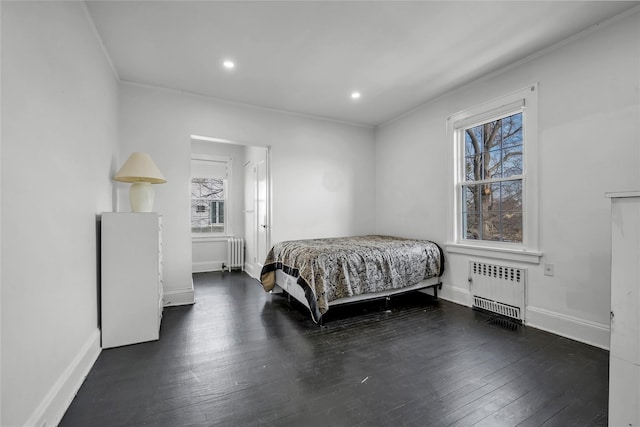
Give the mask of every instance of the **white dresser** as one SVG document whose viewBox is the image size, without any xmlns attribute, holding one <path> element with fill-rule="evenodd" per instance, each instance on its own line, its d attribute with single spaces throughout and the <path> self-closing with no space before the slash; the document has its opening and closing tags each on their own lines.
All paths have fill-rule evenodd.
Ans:
<svg viewBox="0 0 640 427">
<path fill-rule="evenodd" d="M 101 220 L 101 316 L 102 348 L 109 348 L 159 339 L 159 335 L 163 306 L 162 265 L 162 225 L 161 216 L 156 213 L 103 213 Z"/>
<path fill-rule="evenodd" d="M 640 426 L 640 273 L 640 191 L 638 192 L 609 193 L 605 196 L 611 199 L 611 323 L 610 346 L 609 412 L 609 426 Z"/>
</svg>

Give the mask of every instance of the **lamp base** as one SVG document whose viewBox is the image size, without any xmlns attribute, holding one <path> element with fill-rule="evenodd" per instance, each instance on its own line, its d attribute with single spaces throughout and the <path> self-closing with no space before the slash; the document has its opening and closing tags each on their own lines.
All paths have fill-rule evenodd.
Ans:
<svg viewBox="0 0 640 427">
<path fill-rule="evenodd" d="M 152 212 L 154 200 L 154 191 L 150 182 L 136 182 L 131 185 L 129 192 L 130 205 L 133 212 Z"/>
</svg>

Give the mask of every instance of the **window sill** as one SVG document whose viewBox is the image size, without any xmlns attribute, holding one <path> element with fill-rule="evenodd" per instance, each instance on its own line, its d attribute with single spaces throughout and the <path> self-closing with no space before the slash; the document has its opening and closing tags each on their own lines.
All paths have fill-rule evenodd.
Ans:
<svg viewBox="0 0 640 427">
<path fill-rule="evenodd" d="M 215 242 L 221 242 L 225 241 L 232 236 L 225 234 L 223 235 L 218 235 L 196 236 L 192 235 L 192 242 L 194 243 Z"/>
<path fill-rule="evenodd" d="M 521 249 L 501 248 L 486 246 L 473 245 L 454 243 L 447 243 L 445 246 L 447 252 L 452 253 L 505 260 L 535 264 L 540 264 L 541 252 Z"/>
</svg>

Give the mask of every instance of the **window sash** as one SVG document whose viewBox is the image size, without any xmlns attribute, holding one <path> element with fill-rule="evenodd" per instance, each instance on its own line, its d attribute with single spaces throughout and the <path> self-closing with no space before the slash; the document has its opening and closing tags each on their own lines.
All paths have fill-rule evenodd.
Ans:
<svg viewBox="0 0 640 427">
<path fill-rule="evenodd" d="M 519 180 L 524 180 L 525 175 L 513 175 L 506 177 L 496 178 L 481 180 L 468 180 L 458 183 L 459 186 L 469 185 L 493 183 L 497 183 L 506 181 Z"/>
<path fill-rule="evenodd" d="M 458 130 L 471 128 L 485 123 L 501 119 L 520 112 L 524 112 L 525 103 L 526 103 L 525 99 L 518 99 L 516 101 L 504 104 L 486 111 L 459 119 L 453 122 L 453 128 Z"/>
<path fill-rule="evenodd" d="M 468 183 L 463 185 L 460 193 L 461 213 L 461 237 L 468 241 L 484 241 L 518 243 L 522 243 L 524 224 L 524 210 L 522 194 L 523 181 L 519 179 L 514 179 L 507 181 L 502 181 L 498 183 Z M 485 194 L 482 190 L 489 185 L 489 193 Z M 489 202 L 485 202 L 485 197 L 489 198 Z"/>
</svg>

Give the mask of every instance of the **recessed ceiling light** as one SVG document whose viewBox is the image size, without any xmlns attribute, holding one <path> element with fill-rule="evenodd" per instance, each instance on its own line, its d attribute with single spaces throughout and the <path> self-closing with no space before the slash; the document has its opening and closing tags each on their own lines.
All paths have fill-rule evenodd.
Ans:
<svg viewBox="0 0 640 427">
<path fill-rule="evenodd" d="M 351 93 L 351 98 L 354 100 L 356 100 L 360 98 L 361 96 L 360 92 L 355 91 Z"/>
<path fill-rule="evenodd" d="M 230 70 L 235 68 L 235 64 L 233 61 L 229 60 L 225 60 L 223 63 L 224 68 L 228 69 Z"/>
</svg>

